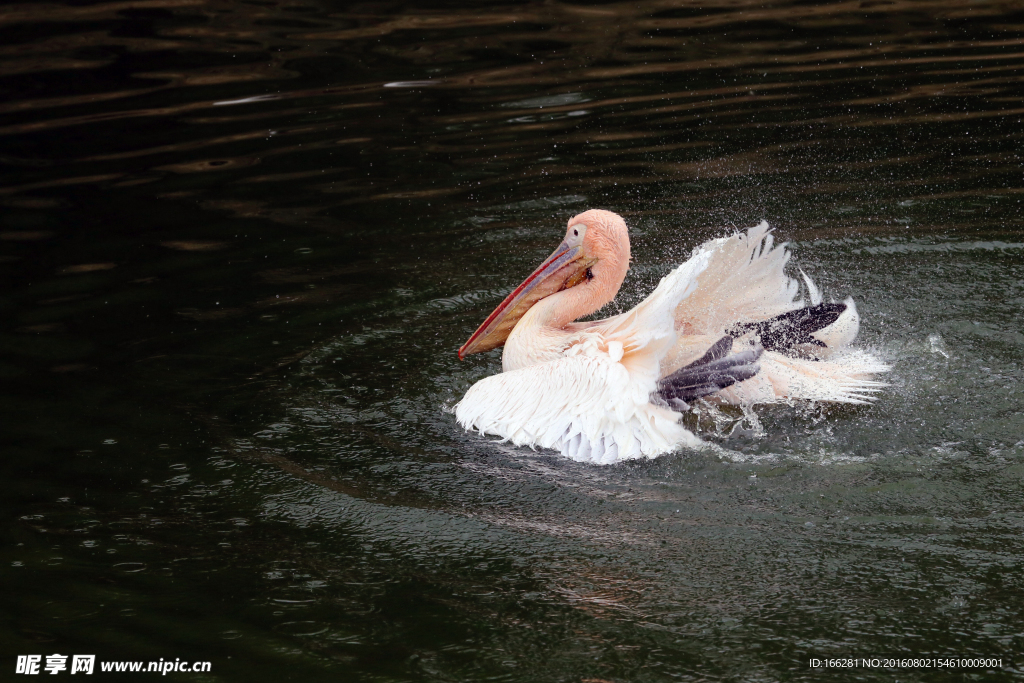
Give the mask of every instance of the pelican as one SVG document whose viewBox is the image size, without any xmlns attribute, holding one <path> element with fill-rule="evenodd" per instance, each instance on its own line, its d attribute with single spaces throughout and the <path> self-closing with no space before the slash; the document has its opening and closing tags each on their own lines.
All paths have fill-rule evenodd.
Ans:
<svg viewBox="0 0 1024 683">
<path fill-rule="evenodd" d="M 459 359 L 504 345 L 501 373 L 477 381 L 454 408 L 460 426 L 518 445 L 553 449 L 574 460 L 603 464 L 638 458 L 652 458 L 680 447 L 701 447 L 703 441 L 680 424 L 682 415 L 697 398 L 720 404 L 745 405 L 804 400 L 864 404 L 885 384 L 871 379 L 890 368 L 868 352 L 850 347 L 859 330 L 859 316 L 852 297 L 841 303 L 822 303 L 822 295 L 811 279 L 800 270 L 809 301 L 801 296 L 799 283 L 783 272 L 790 256 L 785 244 L 775 246 L 767 222 L 725 238 L 712 240 L 695 249 L 691 258 L 661 280 L 655 291 L 630 311 L 601 320 L 576 323 L 614 299 L 629 269 L 630 249 L 627 225 L 619 215 L 606 210 L 589 210 L 569 220 L 564 240 L 482 323 L 459 350 Z"/>
</svg>

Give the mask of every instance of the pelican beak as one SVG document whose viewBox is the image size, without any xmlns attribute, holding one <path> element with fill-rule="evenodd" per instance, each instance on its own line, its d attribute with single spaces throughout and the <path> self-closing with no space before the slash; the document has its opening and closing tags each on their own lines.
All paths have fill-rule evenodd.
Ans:
<svg viewBox="0 0 1024 683">
<path fill-rule="evenodd" d="M 587 280 L 587 269 L 595 263 L 596 259 L 585 256 L 582 244 L 571 246 L 564 240 L 555 251 L 509 295 L 499 305 L 487 318 L 459 350 L 458 355 L 461 360 L 467 355 L 486 351 L 502 346 L 518 322 L 529 309 L 540 300 L 554 293 L 577 285 Z"/>
</svg>

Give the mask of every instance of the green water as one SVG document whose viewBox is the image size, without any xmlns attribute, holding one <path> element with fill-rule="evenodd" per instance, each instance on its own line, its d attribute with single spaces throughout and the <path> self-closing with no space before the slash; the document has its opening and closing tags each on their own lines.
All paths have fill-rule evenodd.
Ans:
<svg viewBox="0 0 1024 683">
<path fill-rule="evenodd" d="M 0 463 L 0 658 L 8 680 L 18 654 L 96 654 L 99 660 L 207 660 L 211 673 L 168 675 L 192 681 L 607 681 L 1014 680 L 1024 668 L 1024 257 L 1024 12 L 1018 4 L 944 2 L 778 3 L 436 4 L 147 0 L 129 3 L 6 4 L 0 8 Z M 617 305 L 635 304 L 700 242 L 767 219 L 828 297 L 855 296 L 862 318 L 860 342 L 892 364 L 888 387 L 872 407 L 774 406 L 756 411 L 764 434 L 701 427 L 715 448 L 604 468 L 573 463 L 551 452 L 512 448 L 460 430 L 449 410 L 473 382 L 501 369 L 497 351 L 460 362 L 455 352 L 498 301 L 558 243 L 568 218 L 589 207 L 616 210 L 630 225 L 635 260 Z M 809 658 L 999 656 L 1001 669 L 811 669 Z"/>
</svg>

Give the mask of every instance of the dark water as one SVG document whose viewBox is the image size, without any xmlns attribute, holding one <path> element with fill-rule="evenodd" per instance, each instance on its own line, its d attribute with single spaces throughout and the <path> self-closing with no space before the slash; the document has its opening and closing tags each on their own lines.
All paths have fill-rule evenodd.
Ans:
<svg viewBox="0 0 1024 683">
<path fill-rule="evenodd" d="M 95 653 L 102 660 L 209 659 L 212 673 L 170 675 L 194 681 L 343 681 L 1010 680 L 1024 669 L 1024 315 L 1024 5 L 1006 2 L 676 3 L 358 3 L 192 0 L 4 4 L 0 9 L 0 215 L 3 539 L 0 554 L 2 668 L 11 674 L 16 654 Z M 592 206 L 621 212 L 632 228 L 635 262 L 620 301 L 632 304 L 700 241 L 767 218 L 827 295 L 856 297 L 864 320 L 860 341 L 892 363 L 891 385 L 871 408 L 777 407 L 757 410 L 764 435 L 717 436 L 714 423 L 701 426 L 717 448 L 602 468 L 462 434 L 448 411 L 472 382 L 501 368 L 497 352 L 459 362 L 454 352 L 501 297 L 555 245 L 569 216 Z M 813 671 L 811 656 L 1002 656 L 1003 669 Z"/>
</svg>

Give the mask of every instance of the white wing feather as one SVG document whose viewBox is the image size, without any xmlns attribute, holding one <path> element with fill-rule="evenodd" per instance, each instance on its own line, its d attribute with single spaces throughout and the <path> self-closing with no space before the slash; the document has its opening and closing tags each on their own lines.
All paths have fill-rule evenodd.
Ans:
<svg viewBox="0 0 1024 683">
<path fill-rule="evenodd" d="M 868 352 L 848 349 L 834 355 L 827 361 L 791 357 L 779 353 L 767 351 L 760 358 L 761 371 L 754 377 L 715 393 L 715 400 L 736 405 L 784 402 L 798 399 L 856 404 L 870 404 L 874 394 L 887 384 L 869 379 L 876 374 L 886 371 L 890 368 Z"/>
<path fill-rule="evenodd" d="M 656 388 L 656 375 L 641 377 L 631 374 L 624 365 L 605 355 L 584 355 L 580 354 L 487 377 L 474 385 L 456 407 L 456 418 L 463 427 L 499 437 L 514 444 L 555 449 L 575 460 L 603 464 L 662 454 L 680 445 L 697 446 L 702 442 L 678 423 L 680 415 L 672 410 L 650 403 L 650 395 Z"/>
<path fill-rule="evenodd" d="M 721 334 L 734 323 L 762 321 L 804 306 L 803 300 L 799 298 L 799 283 L 785 274 L 784 269 L 791 256 L 784 244 L 773 248 L 774 240 L 767 222 L 762 221 L 759 225 L 727 238 L 710 241 L 697 249 L 695 254 L 708 253 L 708 264 L 697 276 L 696 288 L 692 295 L 682 300 L 675 312 L 676 321 L 682 334 Z"/>
</svg>

